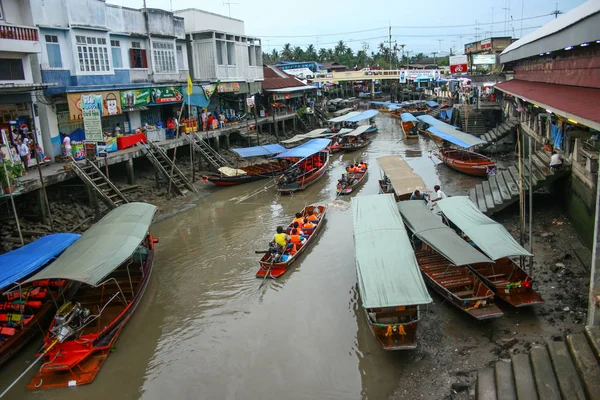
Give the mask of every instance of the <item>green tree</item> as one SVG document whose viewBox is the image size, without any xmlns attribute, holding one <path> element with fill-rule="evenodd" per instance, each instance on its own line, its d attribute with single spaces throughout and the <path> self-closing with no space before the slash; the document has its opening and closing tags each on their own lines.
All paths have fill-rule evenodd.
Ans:
<svg viewBox="0 0 600 400">
<path fill-rule="evenodd" d="M 305 55 L 306 61 L 316 61 L 318 58 L 315 48 L 311 43 L 309 46 L 308 44 L 306 51 L 305 50 Z"/>
<path fill-rule="evenodd" d="M 291 61 L 293 56 L 292 52 L 292 48 L 290 44 L 288 43 L 286 43 L 283 48 L 281 52 L 281 58 L 286 61 Z"/>
<path fill-rule="evenodd" d="M 328 61 L 328 53 L 327 49 L 323 48 L 320 48 L 318 54 L 318 61 L 323 62 Z"/>
<path fill-rule="evenodd" d="M 293 48 L 292 53 L 292 60 L 295 61 L 305 61 L 305 54 L 302 48 L 298 46 L 297 46 Z"/>
</svg>

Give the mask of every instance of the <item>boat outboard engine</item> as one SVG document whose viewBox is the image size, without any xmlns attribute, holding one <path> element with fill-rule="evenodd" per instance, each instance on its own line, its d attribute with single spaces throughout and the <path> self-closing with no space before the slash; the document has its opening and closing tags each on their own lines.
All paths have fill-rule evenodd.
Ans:
<svg viewBox="0 0 600 400">
<path fill-rule="evenodd" d="M 280 258 L 283 253 L 284 250 L 281 245 L 273 241 L 269 243 L 269 247 L 268 251 L 271 256 L 271 258 L 273 262 L 277 262 Z"/>
<path fill-rule="evenodd" d="M 55 318 L 54 325 L 50 331 L 51 335 L 57 339 L 61 343 L 70 337 L 76 334 L 86 321 L 90 314 L 90 310 L 81 307 L 80 303 L 75 303 L 67 302 L 58 310 Z"/>
</svg>

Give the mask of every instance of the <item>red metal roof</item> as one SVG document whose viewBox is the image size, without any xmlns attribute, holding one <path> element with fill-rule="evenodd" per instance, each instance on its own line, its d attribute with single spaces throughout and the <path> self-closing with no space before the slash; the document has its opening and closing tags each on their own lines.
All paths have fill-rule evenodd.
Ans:
<svg viewBox="0 0 600 400">
<path fill-rule="evenodd" d="M 502 82 L 495 85 L 498 89 L 546 108 L 558 114 L 575 120 L 594 129 L 600 129 L 600 89 L 594 88 L 570 86 L 526 81 L 514 79 L 508 81 Z"/>
<path fill-rule="evenodd" d="M 274 66 L 263 66 L 264 74 L 263 89 L 266 90 L 281 89 L 290 87 L 294 87 L 307 86 L 293 76 L 287 74 L 278 68 Z"/>
</svg>

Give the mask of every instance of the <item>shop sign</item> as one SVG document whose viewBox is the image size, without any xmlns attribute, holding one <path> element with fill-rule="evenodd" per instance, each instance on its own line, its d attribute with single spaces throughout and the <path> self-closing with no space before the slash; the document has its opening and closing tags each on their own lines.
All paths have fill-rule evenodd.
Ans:
<svg viewBox="0 0 600 400">
<path fill-rule="evenodd" d="M 183 96 L 181 87 L 162 87 L 158 88 L 152 88 L 150 95 L 150 103 L 162 104 L 167 103 L 180 102 L 183 100 Z"/>
<path fill-rule="evenodd" d="M 238 82 L 229 82 L 225 83 L 220 83 L 217 88 L 218 93 L 235 92 L 239 92 L 240 90 L 240 86 Z"/>
<path fill-rule="evenodd" d="M 254 96 L 251 96 L 247 98 L 246 99 L 247 106 L 251 108 L 254 107 L 255 102 L 254 101 Z"/>
<path fill-rule="evenodd" d="M 278 93 L 274 95 L 275 100 L 284 100 L 291 99 L 291 94 L 287 93 Z"/>
<path fill-rule="evenodd" d="M 83 95 L 97 95 L 101 97 L 102 109 L 101 107 L 102 115 L 103 116 L 117 115 L 122 113 L 121 103 L 120 99 L 121 95 L 121 91 L 104 91 L 100 92 L 78 93 L 69 93 L 67 96 L 69 111 L 69 120 L 78 120 L 82 119 L 82 110 L 81 101 Z"/>
<path fill-rule="evenodd" d="M 97 151 L 98 157 L 103 158 L 107 158 L 107 146 L 106 142 L 98 142 L 97 145 Z"/>
<path fill-rule="evenodd" d="M 449 58 L 449 62 L 452 67 L 452 65 L 456 65 L 467 64 L 468 63 L 467 59 L 467 55 L 458 55 L 456 56 L 450 56 Z"/>
<path fill-rule="evenodd" d="M 102 96 L 97 94 L 83 94 L 81 97 L 82 113 L 85 133 L 86 135 L 86 140 L 96 142 L 103 140 L 103 136 L 101 120 L 102 106 Z"/>
<path fill-rule="evenodd" d="M 403 70 L 400 72 L 399 83 L 405 84 L 407 81 L 408 71 L 404 70 Z"/>
<path fill-rule="evenodd" d="M 468 67 L 467 64 L 460 64 L 456 65 L 452 65 L 450 66 L 450 70 L 451 74 L 460 73 L 464 73 L 468 71 Z"/>
<path fill-rule="evenodd" d="M 492 65 L 496 63 L 496 55 L 494 54 L 475 54 L 477 55 L 473 55 L 473 64 L 476 65 Z"/>
<path fill-rule="evenodd" d="M 491 38 L 489 38 L 481 41 L 480 45 L 482 50 L 485 49 L 491 49 L 492 45 Z"/>
<path fill-rule="evenodd" d="M 470 44 L 465 44 L 465 53 L 468 53 L 476 51 L 476 43 L 468 43 Z"/>
<path fill-rule="evenodd" d="M 122 108 L 127 108 L 140 107 L 147 106 L 150 102 L 150 89 L 140 89 L 136 90 L 129 90 L 120 92 L 121 104 Z"/>
</svg>

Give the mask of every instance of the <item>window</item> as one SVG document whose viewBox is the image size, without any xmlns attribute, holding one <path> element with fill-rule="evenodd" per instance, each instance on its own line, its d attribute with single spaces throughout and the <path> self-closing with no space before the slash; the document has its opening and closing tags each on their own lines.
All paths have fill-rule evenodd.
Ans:
<svg viewBox="0 0 600 400">
<path fill-rule="evenodd" d="M 111 45 L 111 50 L 113 62 L 113 67 L 116 68 L 123 68 L 122 53 L 121 54 L 120 41 L 118 40 L 112 40 L 110 41 Z"/>
<path fill-rule="evenodd" d="M 132 48 L 135 48 L 140 49 L 141 47 L 141 43 L 139 42 L 132 42 Z"/>
<path fill-rule="evenodd" d="M 216 43 L 217 65 L 222 65 L 226 64 L 223 62 L 223 52 L 224 42 L 222 41 L 217 40 Z"/>
<path fill-rule="evenodd" d="M 153 42 L 154 67 L 156 73 L 172 73 L 177 72 L 177 69 L 175 55 L 175 48 L 173 43 L 159 42 Z"/>
<path fill-rule="evenodd" d="M 148 68 L 146 50 L 142 49 L 135 48 L 131 48 L 130 51 L 130 60 L 131 68 Z"/>
<path fill-rule="evenodd" d="M 62 68 L 62 60 L 60 51 L 60 47 L 58 43 L 58 36 L 54 35 L 45 35 L 45 39 L 48 56 L 48 64 L 50 68 Z"/>
<path fill-rule="evenodd" d="M 0 80 L 6 81 L 7 80 L 23 80 L 25 79 L 23 67 L 21 59 L 0 59 Z"/>
<path fill-rule="evenodd" d="M 189 68 L 185 65 L 184 60 L 183 50 L 181 45 L 177 45 L 176 47 L 177 57 L 177 61 L 179 69 L 187 69 Z"/>
<path fill-rule="evenodd" d="M 105 38 L 101 38 L 85 36 L 76 36 L 76 40 L 80 71 L 85 72 L 99 72 L 110 71 L 107 43 Z"/>
<path fill-rule="evenodd" d="M 228 65 L 236 65 L 235 50 L 235 43 L 231 42 L 227 42 L 227 49 Z"/>
</svg>

